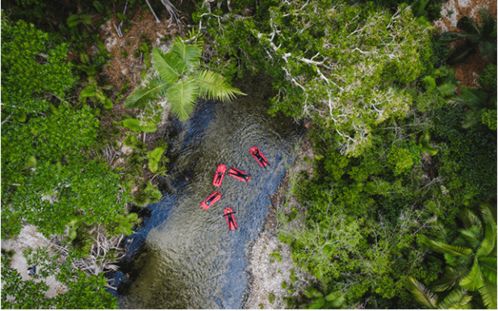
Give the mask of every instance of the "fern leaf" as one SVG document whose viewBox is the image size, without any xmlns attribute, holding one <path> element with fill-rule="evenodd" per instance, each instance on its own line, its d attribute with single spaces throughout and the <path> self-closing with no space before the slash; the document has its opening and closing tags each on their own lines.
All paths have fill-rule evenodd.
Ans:
<svg viewBox="0 0 498 311">
<path fill-rule="evenodd" d="M 458 256 L 468 256 L 472 253 L 472 249 L 466 247 L 460 246 L 455 246 L 447 244 L 443 242 L 431 240 L 424 236 L 421 239 L 422 244 L 423 244 L 434 251 L 445 254 L 448 254 Z"/>
<path fill-rule="evenodd" d="M 481 209 L 482 217 L 484 221 L 484 238 L 478 250 L 476 255 L 477 257 L 489 255 L 495 247 L 496 241 L 496 223 L 490 210 L 488 206 L 482 204 Z"/>
<path fill-rule="evenodd" d="M 140 87 L 136 89 L 126 98 L 125 103 L 126 108 L 133 108 L 142 107 L 149 101 L 154 100 L 163 95 L 169 83 L 165 83 L 158 79 L 154 79 L 149 82 L 145 87 Z"/>
<path fill-rule="evenodd" d="M 466 291 L 462 290 L 461 288 L 457 288 L 449 293 L 444 299 L 442 302 L 440 302 L 438 307 L 442 309 L 461 309 L 470 307 L 469 303 L 472 299 L 472 296 L 466 294 Z"/>
<path fill-rule="evenodd" d="M 214 72 L 208 71 L 203 71 L 197 76 L 197 80 L 199 87 L 199 96 L 214 100 L 229 101 L 234 99 L 238 95 L 246 95 L 238 89 L 229 85 L 226 81 L 223 76 Z"/>
<path fill-rule="evenodd" d="M 172 84 L 176 82 L 181 76 L 184 72 L 186 66 L 183 62 L 180 57 L 171 51 L 164 55 L 158 48 L 154 48 L 152 52 L 152 58 L 154 67 L 163 81 Z"/>
<path fill-rule="evenodd" d="M 198 96 L 198 87 L 195 82 L 196 81 L 192 80 L 181 80 L 171 86 L 167 91 L 167 95 L 166 95 L 171 107 L 171 111 L 182 121 L 187 120 L 193 111 L 195 102 Z"/>
<path fill-rule="evenodd" d="M 483 284 L 485 285 L 479 288 L 479 292 L 481 296 L 485 306 L 490 309 L 496 309 L 497 307 L 497 290 L 496 283 L 494 284 L 490 283 Z"/>
<path fill-rule="evenodd" d="M 417 301 L 425 307 L 433 309 L 437 308 L 437 295 L 433 293 L 428 289 L 421 283 L 412 277 L 408 277 L 408 288 L 412 293 Z"/>
<path fill-rule="evenodd" d="M 475 258 L 471 271 L 459 282 L 460 286 L 466 289 L 471 290 L 476 290 L 481 287 L 482 287 L 484 283 L 482 274 L 480 270 L 479 264 L 477 260 L 477 258 Z"/>
<path fill-rule="evenodd" d="M 174 42 L 170 50 L 172 53 L 176 53 L 182 60 L 188 68 L 193 69 L 198 68 L 199 64 L 201 58 L 202 50 L 198 45 L 194 44 L 185 44 L 181 38 L 177 37 Z"/>
</svg>

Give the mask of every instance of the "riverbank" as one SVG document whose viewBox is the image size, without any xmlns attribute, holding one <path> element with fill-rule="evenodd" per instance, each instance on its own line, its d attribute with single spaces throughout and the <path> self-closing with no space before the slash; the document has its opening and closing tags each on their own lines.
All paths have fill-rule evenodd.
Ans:
<svg viewBox="0 0 498 311">
<path fill-rule="evenodd" d="M 299 152 L 295 162 L 288 169 L 287 173 L 277 191 L 272 197 L 267 220 L 262 231 L 250 249 L 249 254 L 249 265 L 250 283 L 246 302 L 244 304 L 244 308 L 251 309 L 278 309 L 287 307 L 286 300 L 292 297 L 298 298 L 304 289 L 312 281 L 312 277 L 294 265 L 291 256 L 290 246 L 280 241 L 277 235 L 282 231 L 292 231 L 304 226 L 303 217 L 296 217 L 290 221 L 288 215 L 292 214 L 295 209 L 299 210 L 299 215 L 303 215 L 304 208 L 300 206 L 292 193 L 292 189 L 299 174 L 304 171 L 311 175 L 313 162 L 306 160 L 313 158 L 312 149 L 309 141 L 305 138 L 295 145 Z"/>
</svg>

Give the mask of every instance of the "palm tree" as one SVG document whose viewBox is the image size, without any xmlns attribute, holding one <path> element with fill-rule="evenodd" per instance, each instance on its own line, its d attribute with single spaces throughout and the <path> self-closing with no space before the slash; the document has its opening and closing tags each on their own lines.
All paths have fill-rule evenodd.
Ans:
<svg viewBox="0 0 498 311">
<path fill-rule="evenodd" d="M 464 16 L 457 22 L 457 27 L 461 32 L 446 32 L 442 34 L 440 40 L 444 42 L 462 41 L 460 45 L 450 51 L 447 61 L 450 64 L 454 64 L 462 62 L 469 56 L 476 51 L 479 51 L 482 57 L 490 61 L 494 60 L 496 56 L 496 22 L 488 11 L 482 10 L 480 11 L 481 23 L 478 23 L 470 17 Z"/>
<path fill-rule="evenodd" d="M 489 308 L 496 308 L 496 253 L 495 249 L 496 241 L 496 222 L 491 212 L 490 208 L 486 205 L 480 206 L 481 217 L 467 209 L 462 212 L 461 219 L 465 227 L 459 230 L 459 236 L 454 241 L 452 245 L 439 241 L 432 240 L 426 237 L 422 238 L 422 243 L 433 251 L 443 254 L 446 262 L 446 266 L 445 273 L 441 279 L 434 284 L 434 289 L 439 292 L 452 290 L 448 296 L 456 290 L 478 291 L 485 306 Z M 419 294 L 414 293 L 417 300 L 422 301 L 420 294 L 423 288 L 413 279 L 411 283 Z M 425 305 L 427 306 L 436 300 L 430 299 L 430 295 L 426 295 L 427 297 Z"/>
<path fill-rule="evenodd" d="M 229 85 L 221 75 L 211 71 L 200 69 L 201 49 L 197 44 L 187 44 L 179 38 L 176 38 L 173 43 L 169 51 L 165 54 L 155 47 L 152 52 L 153 65 L 157 74 L 144 86 L 136 89 L 133 93 L 129 95 L 125 102 L 125 106 L 131 108 L 141 107 L 145 106 L 148 102 L 162 98 L 166 98 L 170 105 L 172 112 L 182 121 L 187 120 L 193 111 L 195 103 L 198 98 L 204 98 L 216 100 L 226 101 L 234 99 L 236 95 L 246 95 L 238 89 Z"/>
<path fill-rule="evenodd" d="M 439 299 L 437 295 L 429 290 L 421 283 L 414 278 L 409 276 L 408 281 L 408 287 L 414 296 L 417 301 L 425 307 L 431 309 L 464 309 L 471 308 L 470 302 L 473 296 L 468 295 L 466 291 L 459 288 L 453 290 L 443 299 Z"/>
</svg>

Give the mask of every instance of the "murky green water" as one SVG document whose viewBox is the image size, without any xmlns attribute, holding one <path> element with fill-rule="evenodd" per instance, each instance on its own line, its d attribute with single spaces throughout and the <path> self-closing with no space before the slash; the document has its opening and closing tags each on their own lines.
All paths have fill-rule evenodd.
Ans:
<svg viewBox="0 0 498 311">
<path fill-rule="evenodd" d="M 150 207 L 153 211 L 147 228 L 141 236 L 145 238 L 145 250 L 134 263 L 137 276 L 127 291 L 120 296 L 121 307 L 127 308 L 242 308 L 248 286 L 247 261 L 248 248 L 262 229 L 270 204 L 270 197 L 276 190 L 285 174 L 286 168 L 292 163 L 295 143 L 298 136 L 296 126 L 291 120 L 270 118 L 265 112 L 267 106 L 261 93 L 256 90 L 245 91 L 250 95 L 230 103 L 203 103 L 170 147 L 177 156 L 174 171 L 170 172 L 177 186 L 176 194 L 165 197 L 160 203 Z M 217 163 L 221 163 L 249 171 L 253 178 L 248 185 L 226 176 L 220 191 L 224 197 L 206 212 L 199 208 L 199 202 L 216 189 L 211 183 Z M 253 145 L 259 146 L 272 164 L 268 170 L 260 168 L 247 151 Z M 229 233 L 222 213 L 225 206 L 234 207 L 240 230 Z"/>
</svg>

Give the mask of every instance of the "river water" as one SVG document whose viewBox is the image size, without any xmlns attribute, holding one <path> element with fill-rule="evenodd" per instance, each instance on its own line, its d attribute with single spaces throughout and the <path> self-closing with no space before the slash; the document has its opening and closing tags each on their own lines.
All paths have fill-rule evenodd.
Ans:
<svg viewBox="0 0 498 311">
<path fill-rule="evenodd" d="M 270 199 L 285 175 L 286 170 L 295 158 L 295 146 L 299 136 L 297 127 L 290 119 L 269 117 L 266 113 L 267 105 L 262 91 L 243 89 L 249 95 L 228 103 L 203 102 L 199 104 L 192 118 L 183 124 L 179 133 L 170 144 L 170 155 L 174 163 L 174 169 L 169 173 L 175 190 L 168 194 L 160 202 L 150 206 L 151 214 L 139 231 L 130 237 L 130 249 L 142 245 L 143 249 L 133 262 L 133 281 L 119 297 L 121 308 L 242 308 L 248 290 L 249 276 L 247 272 L 249 248 L 262 229 L 271 205 Z M 218 162 L 248 171 L 253 176 L 248 185 L 226 176 L 220 190 L 224 197 L 205 212 L 199 206 L 200 201 L 216 189 L 211 182 Z M 267 157 L 271 166 L 266 169 L 260 168 L 248 152 L 248 148 L 256 144 Z M 232 206 L 240 229 L 230 233 L 222 215 L 225 206 Z"/>
</svg>

